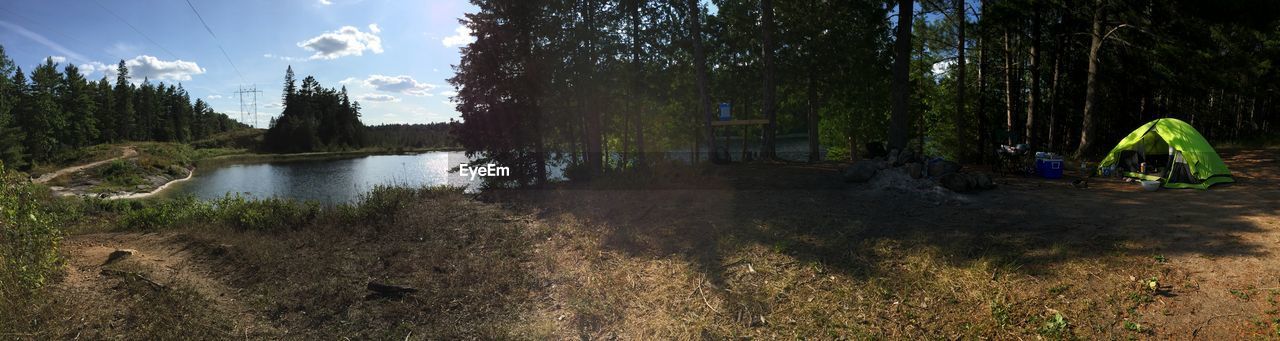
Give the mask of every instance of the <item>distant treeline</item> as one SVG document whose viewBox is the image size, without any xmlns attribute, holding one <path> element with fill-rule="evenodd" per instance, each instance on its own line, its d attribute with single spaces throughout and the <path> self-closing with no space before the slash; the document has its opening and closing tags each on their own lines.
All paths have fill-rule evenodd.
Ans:
<svg viewBox="0 0 1280 341">
<path fill-rule="evenodd" d="M 283 95 L 283 109 L 280 116 L 272 120 L 271 125 L 264 137 L 263 149 L 272 152 L 305 152 L 325 150 L 338 150 L 363 147 L 366 143 L 365 127 L 359 119 L 360 104 L 350 100 L 345 86 L 338 90 L 322 87 L 314 77 L 308 76 L 302 81 L 300 89 L 295 82 L 294 73 L 290 66 L 286 71 Z"/>
<path fill-rule="evenodd" d="M 450 130 L 460 125 L 455 121 L 446 123 L 412 124 L 388 124 L 369 127 L 369 145 L 379 147 L 396 148 L 400 147 L 417 148 L 453 148 L 461 146 L 450 134 Z"/>
<path fill-rule="evenodd" d="M 49 58 L 28 76 L 5 54 L 0 45 L 0 160 L 10 167 L 23 167 L 52 159 L 61 154 L 94 144 L 124 141 L 173 141 L 184 142 L 202 139 L 212 134 L 248 127 L 212 110 L 209 105 L 198 99 L 193 103 L 181 85 L 154 84 L 144 79 L 140 86 L 131 83 L 128 70 L 123 60 L 119 63 L 114 84 L 105 76 L 96 82 L 86 80 L 76 66 L 68 64 L 59 73 L 59 65 Z"/>
</svg>

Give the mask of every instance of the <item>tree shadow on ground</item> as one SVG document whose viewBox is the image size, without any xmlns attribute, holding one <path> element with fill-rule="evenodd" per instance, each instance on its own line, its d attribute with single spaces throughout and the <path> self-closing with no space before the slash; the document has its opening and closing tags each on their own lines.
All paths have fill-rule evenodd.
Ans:
<svg viewBox="0 0 1280 341">
<path fill-rule="evenodd" d="M 1253 235 L 1265 231 L 1254 219 L 1280 211 L 1278 190 L 1265 185 L 1269 178 L 1241 177 L 1236 184 L 1216 187 L 1210 191 L 1186 190 L 1140 191 L 1136 186 L 1108 179 L 1095 179 L 1093 189 L 1074 190 L 1066 181 L 1025 178 L 1007 179 L 999 190 L 958 196 L 953 200 L 934 201 L 905 191 L 875 189 L 867 185 L 843 184 L 835 167 L 779 165 L 719 165 L 686 183 L 663 183 L 650 189 L 635 188 L 637 181 L 620 186 L 576 187 L 520 193 L 519 197 L 547 212 L 572 213 L 606 228 L 604 246 L 636 256 L 657 257 L 681 255 L 698 262 L 713 278 L 717 278 L 725 247 L 753 243 L 768 245 L 799 259 L 821 262 L 858 277 L 875 275 L 868 265 L 882 262 L 866 250 L 868 240 L 888 239 L 938 246 L 953 264 L 994 258 L 1023 265 L 1023 271 L 1033 272 L 1042 266 L 1069 259 L 1100 257 L 1111 251 L 1132 254 L 1198 254 L 1212 257 L 1265 255 L 1269 252 Z M 1233 167 L 1243 174 L 1275 174 L 1275 162 Z"/>
</svg>

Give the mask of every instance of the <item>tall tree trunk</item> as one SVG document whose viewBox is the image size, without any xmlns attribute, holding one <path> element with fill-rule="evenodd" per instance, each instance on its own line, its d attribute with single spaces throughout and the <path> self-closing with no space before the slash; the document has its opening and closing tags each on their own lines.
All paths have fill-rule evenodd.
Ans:
<svg viewBox="0 0 1280 341">
<path fill-rule="evenodd" d="M 633 79 L 632 89 L 639 104 L 636 109 L 636 115 L 634 124 L 636 144 L 636 156 L 635 160 L 637 165 L 642 167 L 646 164 L 644 130 L 645 95 L 643 75 L 643 64 L 640 60 L 642 49 L 639 27 L 641 12 L 640 0 L 631 0 L 632 8 L 630 15 L 631 19 Z"/>
<path fill-rule="evenodd" d="M 987 99 L 986 92 L 988 84 L 988 70 L 989 60 L 987 45 L 988 41 L 984 30 L 986 18 L 986 2 L 981 0 L 979 2 L 982 12 L 979 18 L 979 27 L 978 42 L 979 54 L 977 104 L 977 109 L 976 113 L 977 121 L 978 144 L 977 149 L 979 160 L 986 161 L 991 154 L 991 148 L 989 148 L 991 133 L 987 120 L 988 116 Z"/>
<path fill-rule="evenodd" d="M 690 30 L 692 38 L 694 53 L 694 64 L 699 100 L 698 109 L 704 117 L 705 131 L 708 160 L 716 160 L 714 130 L 711 125 L 712 115 L 708 90 L 708 80 L 705 54 L 702 47 L 701 18 L 701 12 L 698 0 L 687 0 L 690 18 Z"/>
<path fill-rule="evenodd" d="M 1085 97 L 1082 115 L 1082 125 L 1079 145 L 1075 155 L 1082 156 L 1088 152 L 1093 142 L 1094 119 L 1093 114 L 1096 98 L 1096 77 L 1099 63 L 1098 56 L 1103 37 L 1102 28 L 1104 17 L 1104 7 L 1099 0 L 1092 19 L 1091 38 L 1088 61 Z"/>
<path fill-rule="evenodd" d="M 1057 127 L 1057 110 L 1059 98 L 1059 87 L 1061 54 L 1062 50 L 1061 46 L 1062 42 L 1059 38 L 1053 53 L 1053 68 L 1050 87 L 1051 87 L 1048 102 L 1049 106 L 1048 129 L 1048 150 L 1057 151 L 1058 132 Z"/>
<path fill-rule="evenodd" d="M 895 41 L 895 58 L 892 71 L 892 113 L 888 135 L 890 149 L 904 150 L 908 141 L 908 103 L 910 94 L 909 71 L 911 52 L 911 33 L 913 13 L 913 0 L 898 0 L 898 16 Z"/>
<path fill-rule="evenodd" d="M 808 161 L 813 162 L 821 161 L 821 157 L 819 147 L 819 135 L 818 131 L 819 123 L 818 106 L 816 76 L 816 63 L 810 58 L 807 83 L 807 126 L 809 152 Z"/>
<path fill-rule="evenodd" d="M 1028 146 L 1033 148 L 1037 148 L 1036 117 L 1036 108 L 1040 99 L 1040 71 L 1039 48 L 1041 37 L 1041 22 L 1040 3 L 1037 1 L 1033 1 L 1033 12 L 1031 26 L 1031 42 L 1029 50 L 1029 57 L 1030 87 L 1028 97 L 1024 139 Z"/>
<path fill-rule="evenodd" d="M 964 126 L 964 118 L 966 115 L 966 94 L 967 84 L 966 79 L 967 75 L 966 66 L 966 43 L 965 28 L 967 22 L 965 4 L 965 0 L 955 0 L 955 16 L 957 19 L 957 59 L 956 108 L 953 121 L 957 142 L 966 138 Z"/>
<path fill-rule="evenodd" d="M 1017 130 L 1015 129 L 1014 118 L 1015 97 L 1013 94 L 1014 89 L 1013 84 L 1012 70 L 1013 66 L 1011 62 L 1013 58 L 1010 46 L 1010 36 L 1009 29 L 1006 27 L 1003 32 L 1003 46 L 1004 68 L 1003 72 L 1005 84 L 1006 126 L 1006 145 L 1014 145 L 1016 141 L 1015 137 Z"/>
<path fill-rule="evenodd" d="M 761 0 L 762 19 L 762 57 L 764 73 L 763 78 L 763 112 L 768 122 L 764 132 L 764 148 L 762 157 L 767 160 L 772 160 L 776 158 L 776 132 L 777 128 L 776 117 L 776 93 L 774 56 L 775 50 L 775 44 L 773 35 L 775 28 L 772 0 Z"/>
</svg>

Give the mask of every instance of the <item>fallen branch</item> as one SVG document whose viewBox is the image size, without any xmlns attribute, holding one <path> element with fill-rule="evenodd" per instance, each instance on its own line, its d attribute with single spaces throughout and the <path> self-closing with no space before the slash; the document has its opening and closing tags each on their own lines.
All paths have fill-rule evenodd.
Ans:
<svg viewBox="0 0 1280 341">
<path fill-rule="evenodd" d="M 703 293 L 702 287 L 703 281 L 699 281 L 698 286 L 698 292 L 705 305 L 710 309 L 717 314 L 720 314 L 720 311 L 711 305 L 707 299 L 704 292 Z"/>
<path fill-rule="evenodd" d="M 1218 315 L 1211 317 L 1201 324 L 1194 329 L 1192 335 L 1193 339 L 1195 339 L 1200 329 L 1206 326 L 1215 319 L 1223 317 L 1239 316 L 1239 313 L 1233 313 L 1235 314 L 1230 314 Z"/>
<path fill-rule="evenodd" d="M 148 284 L 154 288 L 160 290 L 166 289 L 167 287 L 139 273 L 108 269 L 102 269 L 100 274 L 105 276 L 120 277 L 133 277 L 142 281 Z"/>
</svg>

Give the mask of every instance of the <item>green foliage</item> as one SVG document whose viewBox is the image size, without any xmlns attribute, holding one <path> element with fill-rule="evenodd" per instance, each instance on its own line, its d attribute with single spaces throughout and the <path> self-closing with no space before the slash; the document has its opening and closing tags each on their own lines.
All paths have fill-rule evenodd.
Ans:
<svg viewBox="0 0 1280 341">
<path fill-rule="evenodd" d="M 0 270 L 0 300 L 7 301 L 26 294 L 44 285 L 49 277 L 60 265 L 58 247 L 62 236 L 56 217 L 45 211 L 42 207 L 40 199 L 47 196 L 47 191 L 42 192 L 40 187 L 30 183 L 22 174 L 9 170 L 0 161 L 0 231 L 0 262 L 3 266 Z"/>
<path fill-rule="evenodd" d="M 97 178 L 102 179 L 105 184 L 118 187 L 131 187 L 146 183 L 142 176 L 142 172 L 137 163 L 129 160 L 116 160 L 104 165 L 96 168 Z"/>
<path fill-rule="evenodd" d="M 1055 313 L 1053 317 L 1042 325 L 1038 330 L 1038 333 L 1042 336 L 1052 339 L 1065 339 L 1069 336 L 1070 330 L 1070 325 L 1064 316 L 1060 313 Z"/>
<path fill-rule="evenodd" d="M 210 205 L 188 196 L 172 200 L 161 201 L 144 205 L 130 206 L 116 221 L 117 229 L 121 230 L 142 231 L 154 231 L 172 227 L 191 224 L 204 221 L 210 217 L 213 212 Z"/>
<path fill-rule="evenodd" d="M 459 124 L 455 122 L 447 123 L 413 124 L 391 124 L 372 126 L 368 127 L 368 145 L 386 148 L 452 148 L 457 147 L 457 143 L 450 134 Z"/>
<path fill-rule="evenodd" d="M 105 77 L 95 82 L 87 81 L 76 66 L 67 64 L 61 73 L 51 58 L 46 58 L 31 74 L 29 83 L 26 76 L 4 53 L 0 45 L 0 160 L 12 167 L 20 167 L 25 170 L 46 163 L 59 163 L 82 148 L 96 144 L 124 141 L 173 141 L 184 142 L 207 137 L 212 134 L 244 128 L 246 126 L 214 111 L 199 99 L 193 106 L 186 91 L 180 86 L 160 84 L 156 85 L 144 80 L 140 87 L 131 83 L 124 61 L 120 62 L 115 87 Z"/>
<path fill-rule="evenodd" d="M 342 150 L 362 147 L 366 144 L 365 127 L 360 120 L 360 104 L 350 100 L 344 85 L 340 91 L 330 88 L 323 88 L 314 77 L 308 76 L 301 83 L 301 87 L 295 91 L 293 83 L 293 73 L 291 67 L 286 72 L 286 82 L 282 114 L 273 120 L 263 139 L 263 149 L 275 152 L 306 152 L 324 150 Z"/>
<path fill-rule="evenodd" d="M 315 220 L 321 212 L 319 204 L 314 202 L 298 202 L 293 200 L 277 198 L 257 199 L 250 199 L 237 194 L 226 196 L 213 202 L 215 209 L 212 215 L 213 220 L 224 225 L 241 230 L 270 231 L 278 231 L 303 228 Z"/>
</svg>

